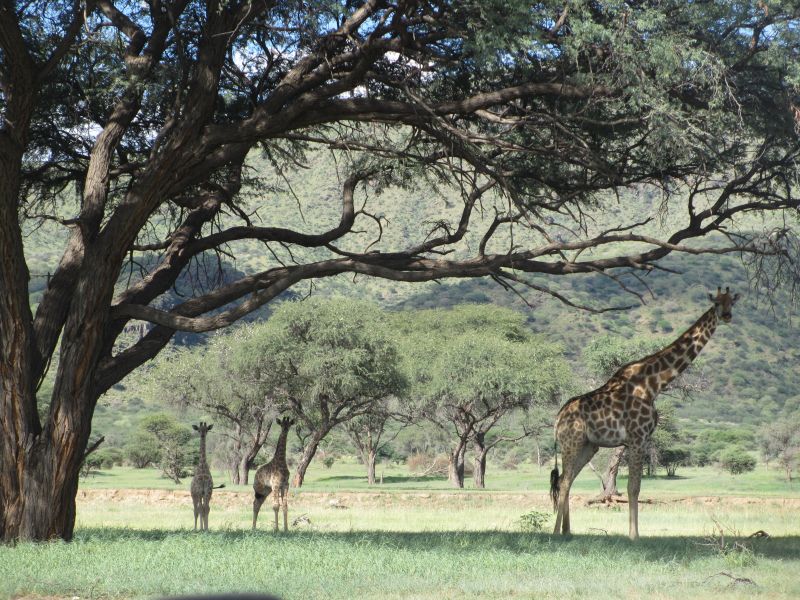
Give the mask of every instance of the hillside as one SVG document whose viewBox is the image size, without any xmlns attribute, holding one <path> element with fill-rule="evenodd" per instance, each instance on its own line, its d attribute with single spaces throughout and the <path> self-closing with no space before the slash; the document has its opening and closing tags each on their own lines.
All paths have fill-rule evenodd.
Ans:
<svg viewBox="0 0 800 600">
<path fill-rule="evenodd" d="M 679 274 L 655 271 L 645 278 L 653 296 L 648 294 L 644 305 L 604 275 L 586 275 L 538 280 L 577 303 L 598 307 L 634 305 L 630 310 L 593 314 L 568 307 L 553 298 L 525 290 L 524 295 L 531 307 L 514 294 L 487 280 L 454 280 L 425 284 L 410 284 L 359 277 L 336 277 L 315 282 L 314 294 L 356 296 L 374 301 L 391 310 L 453 306 L 460 303 L 492 303 L 511 307 L 526 313 L 532 329 L 561 343 L 575 367 L 576 377 L 584 382 L 581 354 L 584 344 L 598 336 L 613 335 L 631 339 L 637 337 L 657 338 L 667 344 L 708 308 L 707 293 L 721 284 L 743 294 L 730 325 L 721 326 L 701 357 L 710 386 L 691 401 L 678 403 L 679 416 L 696 424 L 705 420 L 709 425 L 736 424 L 753 428 L 785 412 L 800 410 L 800 341 L 791 324 L 788 304 L 771 307 L 761 302 L 758 290 L 749 289 L 746 271 L 736 256 L 674 254 L 662 263 Z M 308 168 L 288 177 L 291 187 L 272 176 L 259 157 L 252 158 L 251 184 L 245 195 L 264 204 L 259 212 L 264 224 L 297 228 L 302 231 L 318 232 L 337 223 L 340 199 L 339 168 L 325 153 L 308 156 Z M 458 219 L 460 199 L 454 191 L 439 191 L 423 182 L 403 189 L 391 188 L 371 201 L 371 209 L 384 220 L 384 234 L 376 249 L 400 248 L 417 241 L 423 232 L 414 230 L 410 224 L 419 220 Z M 194 266 L 169 295 L 160 301 L 166 306 L 195 287 L 211 287 L 242 274 L 256 272 L 290 258 L 283 248 L 247 243 L 230 246 L 219 271 L 216 256 Z M 31 303 L 35 305 L 46 283 L 46 275 L 55 268 L 65 231 L 49 223 L 28 233 L 26 248 L 32 271 Z M 593 225 L 598 230 L 654 214 L 659 210 L 658 197 L 646 190 L 635 190 L 619 201 L 609 198 L 605 223 Z M 130 426 L 140 410 L 148 410 L 133 399 L 123 406 L 116 397 L 113 407 L 101 401 L 97 417 L 104 430 Z M 345 249 L 361 249 L 377 237 L 375 222 L 365 220 L 362 233 L 349 236 L 340 245 Z M 479 219 L 456 252 L 466 253 L 475 247 L 486 220 Z M 659 234 L 659 223 L 667 225 L 678 216 L 667 214 L 653 221 L 651 233 Z M 140 257 L 123 279 L 139 276 L 139 264 L 147 264 L 149 257 Z M 296 250 L 297 260 L 323 257 L 320 251 Z M 204 336 L 178 336 L 178 343 L 198 343 Z M 496 241 L 498 246 L 511 243 L 507 231 Z M 308 286 L 301 286 L 289 296 L 308 293 Z M 493 200 L 483 207 L 485 215 L 493 214 L 490 207 Z M 265 318 L 266 310 L 251 318 Z M 298 205 L 302 210 L 302 220 L 298 222 Z M 515 234 L 514 243 L 525 243 Z"/>
</svg>

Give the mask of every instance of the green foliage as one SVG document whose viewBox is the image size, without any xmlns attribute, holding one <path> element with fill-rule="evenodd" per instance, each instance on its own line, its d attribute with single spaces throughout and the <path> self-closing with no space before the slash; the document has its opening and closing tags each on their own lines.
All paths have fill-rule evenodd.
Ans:
<svg viewBox="0 0 800 600">
<path fill-rule="evenodd" d="M 126 458 L 130 464 L 137 468 L 141 469 L 157 463 L 161 460 L 161 451 L 159 441 L 152 433 L 144 431 L 136 431 L 126 445 L 124 450 Z"/>
<path fill-rule="evenodd" d="M 596 377 L 604 379 L 609 378 L 622 366 L 632 361 L 641 359 L 659 350 L 664 345 L 657 340 L 638 337 L 632 340 L 612 335 L 604 335 L 592 339 L 583 351 L 583 359 L 585 364 Z"/>
<path fill-rule="evenodd" d="M 763 426 L 759 432 L 759 444 L 762 454 L 767 461 L 775 459 L 785 471 L 787 480 L 791 481 L 793 468 L 796 467 L 800 454 L 800 418 L 795 416 L 782 418 L 773 423 Z"/>
<path fill-rule="evenodd" d="M 123 465 L 124 453 L 122 449 L 113 447 L 103 448 L 102 447 L 96 451 L 90 456 L 98 460 L 102 469 L 110 469 L 117 465 Z"/>
<path fill-rule="evenodd" d="M 214 421 L 232 443 L 216 447 L 221 456 L 227 463 L 239 464 L 246 452 L 256 452 L 265 439 L 266 432 L 277 411 L 273 397 L 251 368 L 250 357 L 245 354 L 246 340 L 252 335 L 251 326 L 242 325 L 213 336 L 207 344 L 180 348 L 160 354 L 135 387 L 137 392 L 150 403 L 156 405 L 164 402 L 180 410 L 195 409 L 203 415 L 213 415 Z"/>
<path fill-rule="evenodd" d="M 659 450 L 659 463 L 664 466 L 667 472 L 668 477 L 675 477 L 678 466 L 688 464 L 691 456 L 691 449 L 687 446 L 674 446 L 664 448 Z"/>
<path fill-rule="evenodd" d="M 242 343 L 242 351 L 252 372 L 284 409 L 290 409 L 292 402 L 303 402 L 307 414 L 318 410 L 326 403 L 342 406 L 354 402 L 360 404 L 398 392 L 404 387 L 404 380 L 396 367 L 397 353 L 377 307 L 366 303 L 343 299 L 324 300 L 313 298 L 306 301 L 283 303 L 267 322 L 253 327 L 251 334 Z"/>
<path fill-rule="evenodd" d="M 728 448 L 734 446 L 749 449 L 754 445 L 754 435 L 751 430 L 741 427 L 723 427 L 725 428 L 703 429 L 692 443 L 692 461 L 699 466 L 704 466 L 718 460 L 721 453 Z"/>
<path fill-rule="evenodd" d="M 732 474 L 737 475 L 748 472 L 753 471 L 756 465 L 756 459 L 745 449 L 738 446 L 733 446 L 722 451 L 719 456 L 719 462 L 721 467 Z"/>
<path fill-rule="evenodd" d="M 186 476 L 188 468 L 194 463 L 196 459 L 194 450 L 188 446 L 193 438 L 191 431 L 185 426 L 178 423 L 173 416 L 166 413 L 159 413 L 144 417 L 140 422 L 139 429 L 142 445 L 138 447 L 138 451 L 152 449 L 155 444 L 159 451 L 159 466 L 163 474 L 177 483 L 180 483 L 180 479 Z M 147 436 L 151 437 L 147 441 Z"/>
<path fill-rule="evenodd" d="M 520 529 L 525 532 L 538 532 L 543 531 L 545 527 L 553 516 L 549 513 L 536 510 L 532 510 L 521 515 L 519 519 Z"/>
</svg>

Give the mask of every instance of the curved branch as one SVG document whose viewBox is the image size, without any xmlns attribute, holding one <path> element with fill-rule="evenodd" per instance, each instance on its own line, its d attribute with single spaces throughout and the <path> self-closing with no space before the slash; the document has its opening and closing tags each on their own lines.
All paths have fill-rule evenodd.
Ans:
<svg viewBox="0 0 800 600">
<path fill-rule="evenodd" d="M 307 247 L 315 247 L 324 246 L 345 235 L 351 231 L 355 219 L 354 200 L 354 191 L 357 184 L 374 174 L 374 170 L 357 173 L 348 177 L 343 186 L 342 213 L 339 224 L 335 227 L 321 234 L 305 234 L 289 229 L 273 227 L 233 227 L 197 240 L 188 245 L 185 251 L 189 254 L 194 255 L 230 242 L 243 239 L 250 239 L 271 242 L 289 243 Z"/>
</svg>

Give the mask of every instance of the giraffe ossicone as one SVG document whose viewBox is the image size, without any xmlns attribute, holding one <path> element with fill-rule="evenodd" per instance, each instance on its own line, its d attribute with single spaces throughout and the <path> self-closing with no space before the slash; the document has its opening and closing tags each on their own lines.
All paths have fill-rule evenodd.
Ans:
<svg viewBox="0 0 800 600">
<path fill-rule="evenodd" d="M 624 365 L 601 387 L 571 399 L 564 404 L 557 415 L 554 428 L 557 449 L 561 451 L 563 473 L 559 474 L 557 463 L 551 475 L 551 494 L 557 514 L 554 534 L 570 534 L 569 491 L 574 480 L 600 447 L 626 446 L 629 469 L 628 490 L 629 514 L 629 535 L 631 539 L 638 539 L 638 503 L 645 447 L 658 422 L 655 400 L 660 391 L 685 370 L 698 355 L 715 331 L 719 320 L 730 322 L 732 318 L 732 308 L 739 298 L 738 294 L 731 295 L 729 287 L 723 292 L 719 287 L 716 295 L 708 294 L 713 305 L 688 329 L 672 343 L 659 351 L 644 358 Z"/>
<path fill-rule="evenodd" d="M 272 460 L 258 468 L 255 475 L 253 484 L 255 496 L 253 504 L 253 518 L 252 529 L 256 529 L 257 519 L 260 508 L 268 496 L 272 494 L 274 517 L 274 530 L 278 531 L 278 517 L 281 507 L 283 511 L 284 532 L 288 530 L 288 503 L 289 471 L 286 460 L 286 450 L 288 431 L 295 421 L 289 417 L 277 418 L 276 423 L 282 428 L 278 439 Z"/>
</svg>

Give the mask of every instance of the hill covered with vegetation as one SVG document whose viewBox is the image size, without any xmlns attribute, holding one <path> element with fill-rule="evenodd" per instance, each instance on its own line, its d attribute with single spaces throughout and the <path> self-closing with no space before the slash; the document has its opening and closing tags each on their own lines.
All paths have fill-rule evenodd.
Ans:
<svg viewBox="0 0 800 600">
<path fill-rule="evenodd" d="M 743 294 L 730 325 L 722 324 L 698 361 L 704 384 L 688 398 L 675 399 L 679 419 L 692 430 L 723 428 L 741 432 L 741 438 L 752 443 L 754 429 L 763 424 L 800 410 L 800 340 L 793 327 L 788 293 L 777 293 L 777 304 L 768 304 L 759 290 L 749 287 L 748 273 L 737 256 L 674 253 L 661 263 L 665 270 L 653 270 L 639 280 L 623 273 L 621 282 L 641 294 L 641 300 L 605 274 L 592 274 L 532 280 L 577 304 L 597 309 L 630 306 L 624 310 L 594 313 L 565 305 L 553 296 L 520 287 L 516 293 L 488 279 L 443 280 L 435 283 L 411 284 L 363 277 L 341 276 L 315 281 L 312 288 L 291 289 L 284 298 L 296 298 L 309 292 L 324 297 L 341 296 L 365 298 L 393 311 L 451 307 L 466 303 L 501 305 L 524 313 L 530 330 L 562 346 L 575 372 L 576 388 L 583 392 L 599 382 L 587 374 L 583 352 L 591 341 L 604 338 L 667 345 L 709 307 L 707 293 L 722 285 Z M 253 219 L 315 233 L 331 226 L 329 205 L 340 203 L 342 174 L 326 153 L 306 156 L 306 168 L 268 180 L 261 174 L 270 172 L 259 157 L 252 158 L 246 195 L 263 200 L 263 195 L 270 195 L 269 214 L 254 214 Z M 383 250 L 406 247 L 419 241 L 410 223 L 440 218 L 442 196 L 451 210 L 441 227 L 455 227 L 462 200 L 456 190 L 437 189 L 434 182 L 417 182 L 405 188 L 390 188 L 371 200 L 376 219 L 364 219 L 358 233 L 346 237 L 341 249 L 360 249 L 373 242 Z M 249 242 L 232 245 L 224 256 L 203 255 L 161 301 L 163 307 L 188 294 L 191 287 L 210 288 L 247 273 L 257 272 L 293 258 L 281 246 Z M 650 226 L 654 235 L 677 218 L 659 204 L 659 196 L 649 189 L 632 189 L 623 202 L 607 198 L 606 222 L 586 225 L 597 231 L 622 223 L 654 217 Z M 32 264 L 31 304 L 36 304 L 59 257 L 56 251 L 67 232 L 51 222 L 27 233 L 26 250 Z M 158 409 L 124 393 L 124 384 L 98 405 L 94 430 L 101 432 L 117 431 L 117 437 L 127 438 L 141 415 Z M 492 203 L 504 202 L 496 196 L 483 207 L 484 214 L 461 244 L 465 253 L 475 246 L 492 215 Z M 132 262 L 122 278 L 137 278 L 148 269 L 147 263 Z M 202 344 L 207 335 L 177 335 L 177 344 Z M 510 230 L 497 237 L 496 245 L 519 243 Z M 300 249 L 299 261 L 313 259 L 320 249 Z M 267 308 L 247 318 L 260 321 L 270 313 Z M 131 329 L 129 336 L 135 340 L 148 326 Z M 303 223 L 295 223 L 298 205 L 302 208 Z M 49 391 L 46 380 L 41 393 Z"/>
</svg>

